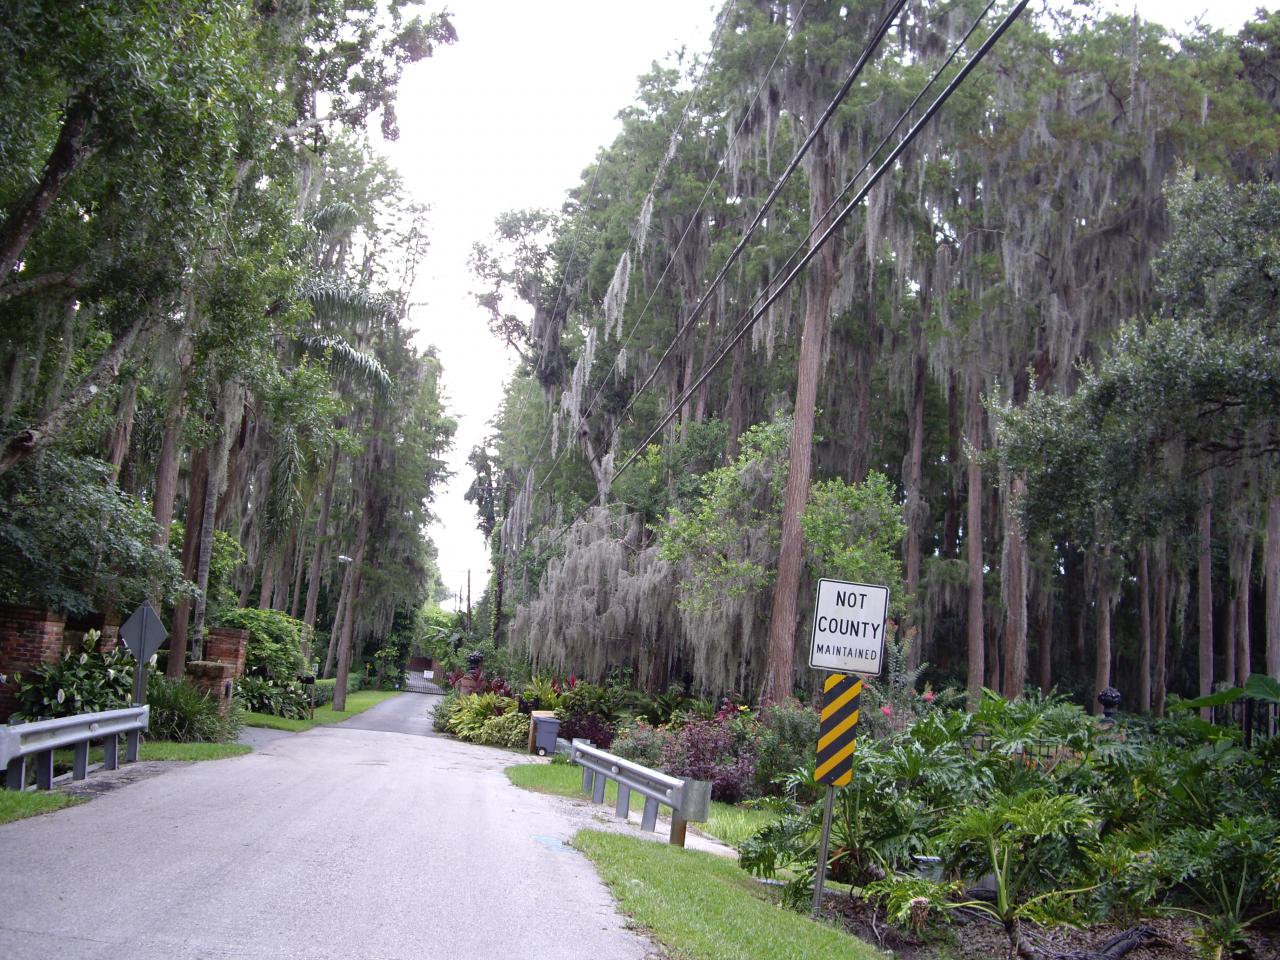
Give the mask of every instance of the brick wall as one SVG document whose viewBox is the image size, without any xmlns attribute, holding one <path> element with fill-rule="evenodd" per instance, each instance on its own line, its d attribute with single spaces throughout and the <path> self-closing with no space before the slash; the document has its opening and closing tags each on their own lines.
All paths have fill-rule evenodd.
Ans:
<svg viewBox="0 0 1280 960">
<path fill-rule="evenodd" d="M 208 631 L 205 642 L 204 653 L 206 660 L 219 662 L 234 666 L 233 678 L 238 679 L 244 675 L 249 632 L 243 629 L 224 627 L 214 627 Z"/>
<path fill-rule="evenodd" d="M 46 611 L 23 607 L 0 606 L 0 672 L 6 679 L 0 685 L 0 718 L 6 718 L 17 709 L 15 673 L 30 671 L 42 664 L 57 660 L 65 648 L 65 617 Z"/>
<path fill-rule="evenodd" d="M 234 664 L 203 660 L 187 663 L 187 677 L 194 685 L 217 703 L 219 711 L 225 715 L 230 708 L 234 689 Z"/>
</svg>

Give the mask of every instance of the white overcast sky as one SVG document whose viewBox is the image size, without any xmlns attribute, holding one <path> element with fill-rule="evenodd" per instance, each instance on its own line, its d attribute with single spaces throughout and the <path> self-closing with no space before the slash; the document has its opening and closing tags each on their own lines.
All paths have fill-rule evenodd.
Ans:
<svg viewBox="0 0 1280 960">
<path fill-rule="evenodd" d="M 471 505 L 462 498 L 470 480 L 466 455 L 488 432 L 514 359 L 490 335 L 470 293 L 474 286 L 465 264 L 472 244 L 486 237 L 496 215 L 507 209 L 559 206 L 599 147 L 610 142 L 620 129 L 616 114 L 632 101 L 637 77 L 676 48 L 705 51 L 712 32 L 714 7 L 708 0 L 453 0 L 449 5 L 460 40 L 408 71 L 402 85 L 399 109 L 401 138 L 386 149 L 416 198 L 431 205 L 432 249 L 419 273 L 413 318 L 420 345 L 435 344 L 442 358 L 447 401 L 459 424 L 450 463 L 455 475 L 434 504 L 439 521 L 431 529 L 446 587 L 455 592 L 463 588 L 470 570 L 473 601 L 478 602 L 488 576 L 488 554 Z M 1248 0 L 1139 0 L 1140 14 L 1176 28 L 1201 15 L 1206 22 L 1234 32 L 1261 4 Z M 1132 10 L 1130 3 L 1116 3 L 1117 9 Z"/>
</svg>

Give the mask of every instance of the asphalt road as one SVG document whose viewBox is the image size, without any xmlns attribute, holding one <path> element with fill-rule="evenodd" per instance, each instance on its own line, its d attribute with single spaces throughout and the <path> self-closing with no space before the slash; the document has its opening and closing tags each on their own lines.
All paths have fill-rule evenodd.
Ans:
<svg viewBox="0 0 1280 960">
<path fill-rule="evenodd" d="M 246 757 L 181 766 L 98 795 L 90 803 L 0 827 L 0 956 L 8 960 L 120 960 L 260 960 L 389 960 L 435 958 L 514 960 L 639 960 L 655 952 L 650 942 L 628 930 L 588 860 L 564 845 L 583 822 L 566 803 L 511 787 L 500 769 L 515 756 L 430 735 L 428 711 L 434 697 L 405 693 L 340 726 L 323 727 L 266 743 Z"/>
</svg>

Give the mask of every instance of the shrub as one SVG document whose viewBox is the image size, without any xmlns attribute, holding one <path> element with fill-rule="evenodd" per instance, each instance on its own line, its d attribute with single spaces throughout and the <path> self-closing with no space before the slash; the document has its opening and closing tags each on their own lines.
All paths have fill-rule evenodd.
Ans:
<svg viewBox="0 0 1280 960">
<path fill-rule="evenodd" d="M 712 798 L 730 803 L 737 802 L 749 793 L 754 779 L 755 767 L 754 747 L 751 741 L 739 742 L 730 723 L 719 720 L 694 722 L 675 732 L 663 751 L 663 769 L 671 775 L 712 782 Z"/>
<path fill-rule="evenodd" d="M 529 717 L 516 710 L 485 720 L 476 742 L 511 748 L 518 748 L 526 745 L 529 731 Z"/>
<path fill-rule="evenodd" d="M 175 680 L 154 673 L 148 680 L 147 701 L 150 707 L 148 738 L 178 742 L 229 742 L 235 739 L 241 725 L 238 711 L 233 710 L 225 716 L 219 712 L 217 703 L 184 678 Z"/>
<path fill-rule="evenodd" d="M 134 658 L 122 647 L 105 654 L 98 648 L 99 632 L 91 629 L 85 636 L 81 651 L 67 650 L 59 660 L 40 666 L 31 674 L 17 675 L 19 708 L 18 717 L 24 719 L 52 718 L 127 707 L 132 699 Z"/>
<path fill-rule="evenodd" d="M 434 707 L 432 721 L 433 729 L 439 733 L 449 732 L 449 721 L 456 710 L 462 698 L 456 691 L 451 691 L 440 700 Z"/>
<path fill-rule="evenodd" d="M 304 719 L 309 713 L 309 699 L 303 688 L 297 684 L 277 684 L 264 677 L 246 676 L 236 683 L 236 698 L 246 710 L 293 719 Z"/>
<path fill-rule="evenodd" d="M 560 686 L 553 678 L 535 676 L 526 684 L 521 693 L 521 699 L 527 704 L 529 709 L 548 710 L 555 710 L 560 706 L 561 700 Z"/>
<path fill-rule="evenodd" d="M 661 766 L 664 754 L 673 736 L 671 730 L 653 726 L 643 720 L 638 719 L 619 729 L 610 749 L 620 756 L 652 768 L 657 768 Z"/>
<path fill-rule="evenodd" d="M 516 712 L 516 703 L 513 699 L 500 696 L 492 692 L 461 697 L 450 715 L 447 725 L 448 730 L 464 740 L 479 742 L 485 722 L 508 712 Z"/>
<path fill-rule="evenodd" d="M 610 749 L 615 735 L 615 727 L 595 714 L 588 714 L 562 719 L 559 735 L 566 740 L 583 739 L 602 749 Z M 561 716 L 558 710 L 556 716 Z"/>
<path fill-rule="evenodd" d="M 325 705 L 330 703 L 334 700 L 336 685 L 336 678 L 318 679 L 315 685 L 315 702 L 317 706 Z M 347 686 L 347 693 L 350 694 L 363 688 L 363 678 L 354 673 L 348 675 Z"/>
<path fill-rule="evenodd" d="M 292 681 L 305 667 L 302 656 L 303 641 L 308 637 L 309 628 L 302 622 L 278 611 L 239 607 L 223 616 L 221 625 L 245 629 L 250 633 L 246 654 L 246 673 L 268 676 L 280 683 Z"/>
<path fill-rule="evenodd" d="M 779 791 L 779 781 L 796 768 L 806 767 L 814 763 L 819 732 L 819 717 L 816 711 L 795 701 L 787 701 L 765 707 L 760 714 L 760 725 L 756 750 L 756 786 L 763 793 L 775 793 Z"/>
</svg>

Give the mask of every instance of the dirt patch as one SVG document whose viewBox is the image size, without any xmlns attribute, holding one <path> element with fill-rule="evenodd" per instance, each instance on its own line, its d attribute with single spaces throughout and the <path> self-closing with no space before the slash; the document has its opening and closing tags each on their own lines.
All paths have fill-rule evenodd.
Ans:
<svg viewBox="0 0 1280 960">
<path fill-rule="evenodd" d="M 123 765 L 115 771 L 98 770 L 92 771 L 86 779 L 79 781 L 69 780 L 54 783 L 58 792 L 88 800 L 127 785 L 144 780 L 181 767 L 190 765 L 190 761 L 142 761 Z"/>
</svg>

